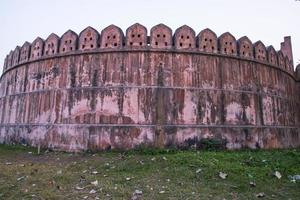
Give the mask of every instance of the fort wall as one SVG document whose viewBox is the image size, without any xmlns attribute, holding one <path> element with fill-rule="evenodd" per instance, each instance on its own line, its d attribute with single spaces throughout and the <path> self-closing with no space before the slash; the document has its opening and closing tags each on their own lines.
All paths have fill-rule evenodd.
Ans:
<svg viewBox="0 0 300 200">
<path fill-rule="evenodd" d="M 281 46 L 281 50 L 277 51 L 271 46 L 267 47 L 260 41 L 253 43 L 246 36 L 237 40 L 233 35 L 227 32 L 218 37 L 212 30 L 205 29 L 197 35 L 193 29 L 185 25 L 179 28 L 172 34 L 172 30 L 162 23 L 152 28 L 148 37 L 146 27 L 135 23 L 127 29 L 125 35 L 118 26 L 111 25 L 100 32 L 91 27 L 85 29 L 78 35 L 69 29 L 61 38 L 52 33 L 45 41 L 39 37 L 31 43 L 26 42 L 22 47 L 18 47 L 5 58 L 3 73 L 0 80 L 0 143 L 25 143 L 31 145 L 69 151 L 120 149 L 127 149 L 144 146 L 166 147 L 171 146 L 186 148 L 198 145 L 202 138 L 209 138 L 224 141 L 225 146 L 230 149 L 247 148 L 287 148 L 300 146 L 300 128 L 299 95 L 300 67 L 293 69 L 292 55 L 290 38 L 286 37 Z"/>
</svg>

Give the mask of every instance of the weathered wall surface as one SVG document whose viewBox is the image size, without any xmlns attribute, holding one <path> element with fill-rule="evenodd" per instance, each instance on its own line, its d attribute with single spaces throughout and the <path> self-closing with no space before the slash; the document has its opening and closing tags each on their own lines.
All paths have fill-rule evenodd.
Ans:
<svg viewBox="0 0 300 200">
<path fill-rule="evenodd" d="M 186 26 L 180 27 L 174 34 L 174 48 L 170 48 L 169 43 L 171 31 L 163 25 L 158 25 L 152 30 L 148 45 L 145 45 L 146 28 L 136 23 L 127 33 L 126 40 L 118 27 L 110 26 L 102 32 L 100 38 L 96 30 L 89 28 L 82 32 L 77 49 L 67 46 L 77 40 L 75 33 L 70 31 L 63 35 L 63 46 L 68 52 L 54 53 L 59 49 L 57 39 L 54 35 L 44 47 L 40 39 L 35 40 L 34 50 L 35 54 L 31 54 L 31 60 L 17 64 L 6 65 L 0 83 L 0 143 L 25 143 L 35 146 L 40 145 L 58 150 L 77 151 L 90 149 L 101 150 L 114 148 L 129 149 L 140 145 L 161 147 L 168 146 L 188 147 L 195 144 L 203 138 L 212 138 L 226 141 L 226 147 L 230 149 L 245 148 L 284 148 L 300 146 L 299 105 L 299 85 L 297 85 L 297 77 L 289 63 L 286 55 L 284 65 L 255 58 L 255 48 L 245 56 L 239 54 L 239 48 L 246 52 L 247 46 L 238 47 L 233 36 L 228 33 L 222 34 L 219 44 L 223 53 L 215 52 L 217 43 L 215 33 L 205 30 L 196 39 L 193 30 Z M 268 52 L 261 42 L 258 49 L 261 57 Z M 48 49 L 54 54 L 41 56 L 43 47 Z M 205 41 L 205 45 L 201 45 L 201 40 Z M 277 60 L 277 53 L 273 53 Z M 159 44 L 154 41 L 158 38 Z"/>
</svg>

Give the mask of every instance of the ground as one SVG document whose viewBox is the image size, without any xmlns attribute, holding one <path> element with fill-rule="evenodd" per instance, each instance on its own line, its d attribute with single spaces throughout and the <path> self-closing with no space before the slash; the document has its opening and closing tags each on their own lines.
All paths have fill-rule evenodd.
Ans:
<svg viewBox="0 0 300 200">
<path fill-rule="evenodd" d="M 0 145 L 0 199 L 149 199 L 153 200 L 162 199 L 257 199 L 300 199 L 300 180 L 291 180 L 291 176 L 300 175 L 300 149 L 292 150 L 254 150 L 232 151 L 160 150 L 142 149 L 126 152 L 76 153 L 51 152 L 42 150 L 38 155 L 37 150 L 29 147 Z"/>
</svg>

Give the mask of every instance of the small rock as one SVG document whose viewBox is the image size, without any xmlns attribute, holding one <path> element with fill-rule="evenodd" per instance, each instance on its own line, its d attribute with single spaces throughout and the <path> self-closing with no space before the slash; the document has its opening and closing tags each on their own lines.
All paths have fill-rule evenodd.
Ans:
<svg viewBox="0 0 300 200">
<path fill-rule="evenodd" d="M 96 190 L 92 189 L 92 191 L 91 189 L 89 193 L 91 194 L 95 194 L 96 192 Z"/>
<path fill-rule="evenodd" d="M 226 179 L 228 175 L 226 173 L 220 172 L 219 173 L 219 177 L 223 179 Z"/>
<path fill-rule="evenodd" d="M 131 179 L 132 178 L 128 177 L 127 176 L 126 181 L 130 181 Z"/>
<path fill-rule="evenodd" d="M 141 197 L 143 193 L 141 190 L 135 190 L 132 196 L 131 200 L 137 200 L 141 199 Z"/>
<path fill-rule="evenodd" d="M 21 180 L 25 179 L 25 176 L 22 176 L 18 178 L 17 177 L 17 181 L 21 181 Z"/>
<path fill-rule="evenodd" d="M 83 174 L 87 172 L 87 170 L 83 170 L 82 172 Z"/>
<path fill-rule="evenodd" d="M 76 186 L 75 189 L 78 190 L 83 190 L 85 188 L 83 187 Z"/>
<path fill-rule="evenodd" d="M 158 194 L 164 194 L 166 192 L 163 190 L 158 192 L 160 193 Z"/>
<path fill-rule="evenodd" d="M 12 163 L 11 162 L 7 162 L 4 164 L 8 165 L 12 165 Z"/>
<path fill-rule="evenodd" d="M 88 199 L 88 196 L 84 196 L 83 199 Z"/>
<path fill-rule="evenodd" d="M 280 172 L 276 171 L 275 170 L 274 176 L 278 178 L 279 179 L 281 179 L 282 176 Z"/>
<path fill-rule="evenodd" d="M 167 158 L 166 157 L 162 157 L 163 160 L 167 160 Z"/>
<path fill-rule="evenodd" d="M 60 174 L 62 174 L 62 170 L 61 170 L 57 171 L 58 176 Z"/>
<path fill-rule="evenodd" d="M 91 182 L 92 185 L 97 186 L 98 184 L 98 180 Z"/>
<path fill-rule="evenodd" d="M 202 169 L 200 168 L 196 170 L 196 173 L 198 173 L 202 172 Z"/>
<path fill-rule="evenodd" d="M 252 181 L 250 181 L 249 185 L 252 187 L 256 187 L 256 183 Z"/>
<path fill-rule="evenodd" d="M 256 194 L 256 196 L 257 198 L 261 198 L 265 197 L 265 194 L 263 192 Z"/>
<path fill-rule="evenodd" d="M 94 175 L 99 174 L 97 173 L 99 172 L 95 171 L 90 172 Z"/>
</svg>

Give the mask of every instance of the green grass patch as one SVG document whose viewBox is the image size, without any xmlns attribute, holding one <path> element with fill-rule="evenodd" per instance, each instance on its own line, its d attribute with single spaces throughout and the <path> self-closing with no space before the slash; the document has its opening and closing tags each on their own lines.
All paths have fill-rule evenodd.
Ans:
<svg viewBox="0 0 300 200">
<path fill-rule="evenodd" d="M 266 195 L 262 199 L 300 199 L 300 181 L 292 182 L 287 176 L 300 174 L 300 150 L 258 150 L 252 151 L 248 150 L 236 151 L 200 151 L 192 150 L 186 151 L 171 149 L 146 149 L 142 148 L 125 152 L 79 153 L 47 152 L 43 151 L 38 156 L 35 149 L 21 146 L 14 146 L 0 145 L 0 199 L 96 199 L 131 199 L 135 190 L 143 191 L 140 199 L 257 199 L 256 195 L 262 192 Z M 228 174 L 225 180 L 218 176 L 220 172 Z M 279 179 L 273 175 L 276 170 L 283 176 Z M 251 186 L 249 182 L 254 182 L 256 187 Z M 99 184 L 90 184 L 97 180 Z"/>
</svg>

